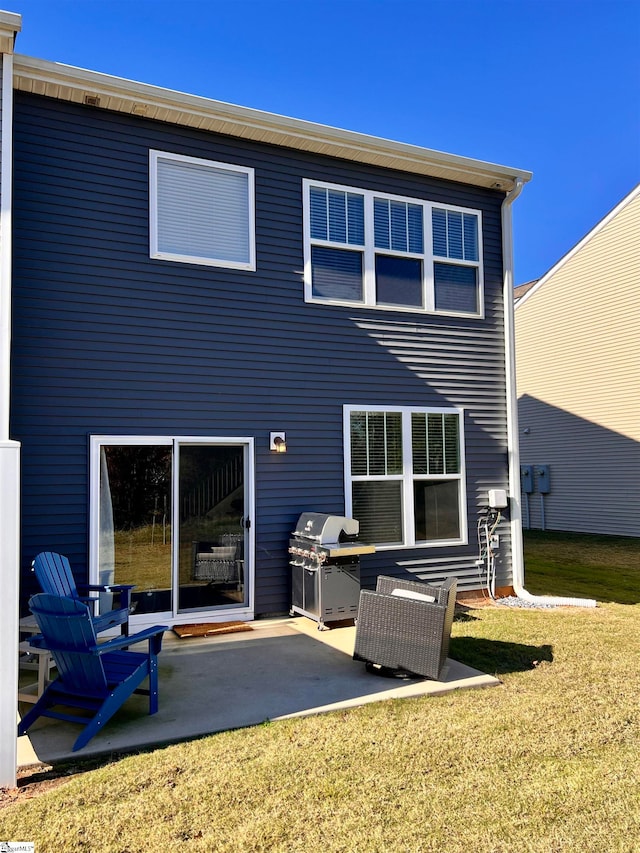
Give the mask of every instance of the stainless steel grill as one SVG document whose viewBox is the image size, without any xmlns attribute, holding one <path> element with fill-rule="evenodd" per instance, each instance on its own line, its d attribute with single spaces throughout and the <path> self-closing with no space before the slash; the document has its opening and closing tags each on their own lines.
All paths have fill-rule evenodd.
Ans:
<svg viewBox="0 0 640 853">
<path fill-rule="evenodd" d="M 322 628 L 326 623 L 356 618 L 360 591 L 360 555 L 374 553 L 375 547 L 358 541 L 359 524 L 357 520 L 341 516 L 310 512 L 306 512 L 300 516 L 289 543 L 290 564 L 292 572 L 292 598 L 291 615 L 300 614 L 316 620 Z"/>
</svg>

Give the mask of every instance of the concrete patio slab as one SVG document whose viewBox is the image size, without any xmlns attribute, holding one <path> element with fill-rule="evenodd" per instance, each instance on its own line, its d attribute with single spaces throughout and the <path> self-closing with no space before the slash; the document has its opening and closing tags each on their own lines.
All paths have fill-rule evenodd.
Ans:
<svg viewBox="0 0 640 853">
<path fill-rule="evenodd" d="M 319 631 L 314 621 L 301 618 L 252 622 L 253 631 L 207 638 L 178 639 L 172 632 L 166 633 L 159 661 L 160 679 L 160 709 L 154 717 L 147 714 L 148 698 L 134 695 L 86 747 L 73 754 L 72 746 L 81 729 L 75 725 L 41 717 L 18 743 L 18 764 L 22 767 L 38 763 L 49 764 L 135 750 L 272 721 L 343 709 L 383 700 L 441 694 L 454 690 L 498 685 L 500 680 L 449 659 L 440 681 L 387 679 L 367 673 L 363 664 L 352 661 L 355 627 Z"/>
</svg>

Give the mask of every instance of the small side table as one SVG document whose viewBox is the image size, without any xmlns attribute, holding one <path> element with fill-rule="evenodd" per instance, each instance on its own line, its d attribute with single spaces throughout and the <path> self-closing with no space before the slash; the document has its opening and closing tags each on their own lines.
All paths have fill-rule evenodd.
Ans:
<svg viewBox="0 0 640 853">
<path fill-rule="evenodd" d="M 55 664 L 48 650 L 33 648 L 26 639 L 19 643 L 19 668 L 37 671 L 37 681 L 19 688 L 18 695 L 18 701 L 22 702 L 35 703 L 39 699 L 50 680 L 50 673 Z M 33 616 L 29 616 L 19 620 L 19 630 L 21 635 L 39 633 L 39 628 Z"/>
</svg>

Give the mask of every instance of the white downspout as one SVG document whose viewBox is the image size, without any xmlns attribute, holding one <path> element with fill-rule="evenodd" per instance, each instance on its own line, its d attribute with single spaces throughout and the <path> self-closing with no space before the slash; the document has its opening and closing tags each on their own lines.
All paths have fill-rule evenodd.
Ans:
<svg viewBox="0 0 640 853">
<path fill-rule="evenodd" d="M 530 603 L 590 607 L 596 607 L 596 602 L 592 599 L 571 598 L 552 596 L 539 596 L 529 593 L 524 587 L 524 561 L 521 504 L 518 409 L 516 378 L 514 303 L 513 294 L 514 287 L 513 266 L 513 239 L 511 206 L 522 190 L 525 182 L 521 179 L 516 179 L 514 189 L 505 196 L 502 206 L 503 262 L 504 277 L 503 290 L 505 337 L 505 358 L 507 397 L 507 428 L 509 471 L 509 488 L 513 586 L 516 596 Z"/>
</svg>

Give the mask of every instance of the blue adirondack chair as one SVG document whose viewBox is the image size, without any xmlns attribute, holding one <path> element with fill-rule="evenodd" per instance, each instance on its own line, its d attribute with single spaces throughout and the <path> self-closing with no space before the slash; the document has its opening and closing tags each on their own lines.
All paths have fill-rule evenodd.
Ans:
<svg viewBox="0 0 640 853">
<path fill-rule="evenodd" d="M 121 636 L 98 644 L 89 607 L 81 601 L 66 597 L 42 593 L 31 597 L 29 605 L 42 633 L 28 640 L 33 647 L 51 650 L 59 675 L 46 689 L 38 701 L 18 725 L 18 734 L 23 735 L 40 715 L 84 725 L 84 729 L 73 745 L 73 752 L 86 745 L 134 692 L 149 695 L 149 715 L 158 711 L 158 677 L 157 660 L 166 626 L 155 626 L 130 636 Z M 148 653 L 132 652 L 122 648 L 148 640 Z M 85 711 L 83 716 L 67 712 L 69 708 Z M 148 678 L 148 689 L 139 687 Z M 58 707 L 66 710 L 53 710 Z"/>
<path fill-rule="evenodd" d="M 44 593 L 67 597 L 84 602 L 94 608 L 99 599 L 88 594 L 92 592 L 109 592 L 120 593 L 120 608 L 98 615 L 91 613 L 96 634 L 121 625 L 121 633 L 125 635 L 129 634 L 129 617 L 131 609 L 131 591 L 135 585 L 81 585 L 82 595 L 79 591 L 72 573 L 68 558 L 55 552 L 40 552 L 34 560 L 31 566 Z"/>
</svg>

